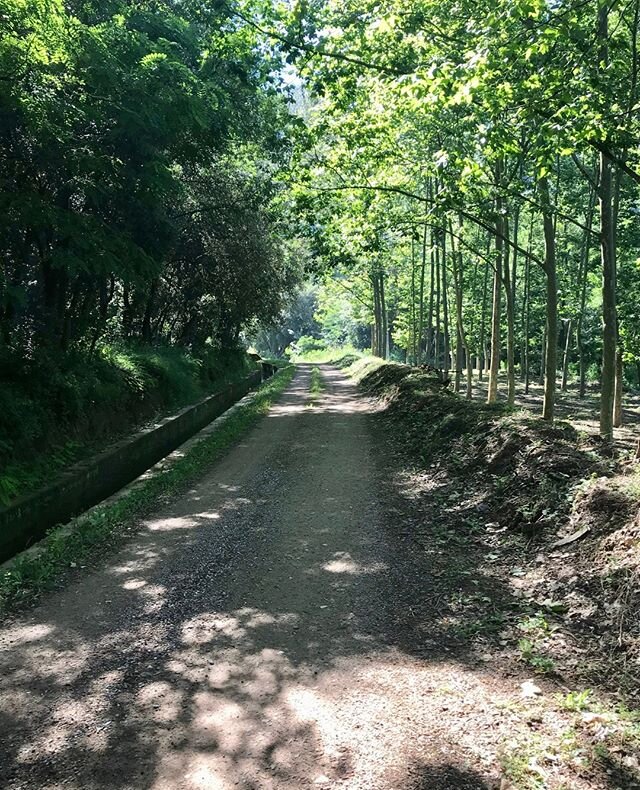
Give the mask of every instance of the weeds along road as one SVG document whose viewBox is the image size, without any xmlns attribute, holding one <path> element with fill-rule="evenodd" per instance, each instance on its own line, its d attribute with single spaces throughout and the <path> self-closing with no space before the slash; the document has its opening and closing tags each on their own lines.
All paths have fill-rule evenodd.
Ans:
<svg viewBox="0 0 640 790">
<path fill-rule="evenodd" d="M 421 604 L 435 617 L 428 591 L 428 569 L 410 541 L 403 539 L 384 461 L 376 460 L 367 412 L 372 408 L 339 371 L 323 368 L 323 385 L 304 364 L 283 396 L 264 420 L 189 492 L 142 525 L 139 535 L 97 570 L 48 597 L 34 611 L 4 625 L 0 634 L 0 788 L 148 788 L 152 790 L 354 788 L 489 788 L 476 770 L 490 723 L 473 732 L 473 711 L 487 711 L 498 692 L 484 677 L 456 664 L 415 614 Z M 452 703 L 441 691 L 452 686 L 462 690 Z"/>
</svg>

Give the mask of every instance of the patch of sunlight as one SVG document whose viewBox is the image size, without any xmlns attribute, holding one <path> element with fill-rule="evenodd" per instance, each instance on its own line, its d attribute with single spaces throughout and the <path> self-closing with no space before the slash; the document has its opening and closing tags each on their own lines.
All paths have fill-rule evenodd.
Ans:
<svg viewBox="0 0 640 790">
<path fill-rule="evenodd" d="M 53 633 L 54 627 L 46 624 L 38 624 L 20 627 L 11 628 L 7 642 L 14 647 L 19 645 L 37 641 Z"/>
<path fill-rule="evenodd" d="M 211 642 L 221 635 L 238 640 L 246 635 L 246 629 L 242 627 L 238 618 L 226 613 L 216 613 L 212 612 L 201 614 L 185 622 L 182 627 L 182 642 L 187 645 L 205 644 Z"/>
<path fill-rule="evenodd" d="M 144 570 L 153 568 L 160 558 L 160 554 L 156 551 L 149 549 L 140 549 L 134 552 L 134 558 L 120 565 L 116 565 L 109 568 L 108 572 L 115 575 L 136 574 Z"/>
<path fill-rule="evenodd" d="M 220 777 L 220 758 L 211 756 L 210 754 L 203 753 L 197 756 L 197 766 L 192 772 L 187 775 L 187 779 L 195 790 L 196 788 L 204 790 L 226 790 L 232 786 L 231 781 Z M 233 786 L 237 787 L 237 782 L 233 781 Z"/>
<path fill-rule="evenodd" d="M 182 627 L 182 642 L 187 645 L 197 645 L 212 642 L 221 636 L 236 641 L 242 640 L 250 630 L 263 627 L 278 625 L 291 626 L 298 622 L 299 616 L 294 613 L 284 613 L 274 614 L 249 607 L 244 607 L 232 613 L 210 612 L 201 614 L 185 622 Z"/>
<path fill-rule="evenodd" d="M 161 585 L 148 585 L 141 589 L 141 594 L 144 600 L 143 611 L 144 614 L 152 614 L 158 612 L 164 606 L 165 600 L 166 588 Z"/>
<path fill-rule="evenodd" d="M 119 671 L 112 671 L 103 674 L 91 683 L 89 691 L 80 699 L 65 697 L 49 711 L 49 724 L 35 740 L 24 743 L 17 756 L 18 761 L 27 765 L 41 760 L 43 755 L 55 756 L 76 748 L 84 752 L 105 752 L 110 745 L 113 721 L 105 712 L 107 708 L 106 702 L 114 687 L 122 681 L 123 673 Z"/>
<path fill-rule="evenodd" d="M 323 570 L 331 573 L 340 574 L 361 575 L 377 573 L 387 570 L 388 566 L 386 563 L 376 562 L 365 564 L 359 563 L 354 560 L 348 552 L 338 552 L 333 555 L 333 559 L 321 566 Z"/>
<path fill-rule="evenodd" d="M 192 528 L 198 526 L 198 521 L 191 517 L 168 517 L 145 522 L 147 527 L 151 531 L 167 531 Z"/>
<path fill-rule="evenodd" d="M 160 723 L 170 723 L 179 719 L 184 703 L 185 692 L 176 688 L 166 681 L 156 681 L 143 686 L 137 694 L 136 703 L 147 719 Z"/>
<path fill-rule="evenodd" d="M 123 589 L 132 590 L 136 590 L 143 587 L 148 583 L 142 579 L 131 579 L 126 581 L 122 585 Z"/>
</svg>

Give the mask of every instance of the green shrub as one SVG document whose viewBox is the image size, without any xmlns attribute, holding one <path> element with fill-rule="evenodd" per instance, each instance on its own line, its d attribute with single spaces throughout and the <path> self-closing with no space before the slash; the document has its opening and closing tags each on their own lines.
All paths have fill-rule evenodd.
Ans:
<svg viewBox="0 0 640 790">
<path fill-rule="evenodd" d="M 13 359 L 7 354 L 0 361 L 0 505 L 46 482 L 52 474 L 159 414 L 178 409 L 223 386 L 246 375 L 253 364 L 241 350 L 222 351 L 207 347 L 197 354 L 178 348 L 159 346 L 130 346 L 120 345 L 103 345 L 92 357 L 75 352 L 65 354 L 39 353 L 28 359 Z"/>
<path fill-rule="evenodd" d="M 292 343 L 291 352 L 299 356 L 303 356 L 312 352 L 320 351 L 324 351 L 327 349 L 327 345 L 325 341 L 311 336 L 301 336 L 293 345 Z"/>
</svg>

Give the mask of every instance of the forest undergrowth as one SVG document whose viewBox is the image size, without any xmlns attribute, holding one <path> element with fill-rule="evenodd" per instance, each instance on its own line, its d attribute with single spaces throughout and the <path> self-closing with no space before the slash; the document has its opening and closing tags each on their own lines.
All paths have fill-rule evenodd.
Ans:
<svg viewBox="0 0 640 790">
<path fill-rule="evenodd" d="M 522 685 L 522 725 L 503 752 L 504 788 L 627 788 L 640 786 L 640 715 L 637 711 L 640 681 L 640 473 L 628 461 L 609 457 L 595 437 L 586 437 L 567 423 L 551 424 L 505 405 L 470 402 L 450 391 L 436 372 L 349 355 L 335 362 L 358 381 L 361 391 L 379 402 L 374 418 L 394 459 L 395 484 L 412 515 L 413 538 L 433 559 L 432 595 L 442 610 L 443 634 L 453 655 L 463 653 L 487 671 L 527 678 Z"/>
<path fill-rule="evenodd" d="M 52 476 L 152 420 L 183 407 L 247 375 L 252 368 L 252 360 L 241 350 L 202 350 L 195 354 L 181 348 L 158 345 L 105 345 L 90 356 L 79 353 L 53 355 L 37 354 L 33 360 L 0 366 L 0 507 L 50 481 Z"/>
</svg>

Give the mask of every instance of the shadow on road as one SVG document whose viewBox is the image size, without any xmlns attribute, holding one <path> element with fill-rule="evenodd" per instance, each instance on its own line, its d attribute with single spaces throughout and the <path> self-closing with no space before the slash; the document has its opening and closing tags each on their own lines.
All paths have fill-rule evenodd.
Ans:
<svg viewBox="0 0 640 790">
<path fill-rule="evenodd" d="M 0 785 L 12 788 L 149 789 L 294 790 L 341 787 L 365 790 L 491 787 L 498 774 L 494 744 L 512 726 L 508 707 L 516 682 L 482 667 L 461 600 L 471 594 L 495 601 L 496 624 L 510 596 L 493 578 L 469 577 L 469 567 L 454 542 L 439 545 L 433 532 L 432 554 L 425 550 L 426 525 L 417 531 L 414 517 L 404 512 L 392 473 L 373 461 L 368 414 L 372 409 L 338 373 L 327 372 L 327 391 L 310 405 L 307 367 L 265 421 L 225 462 L 177 502 L 147 522 L 140 536 L 106 565 L 3 629 L 0 690 L 2 744 Z M 445 593 L 433 573 L 444 561 L 449 577 Z"/>
</svg>

